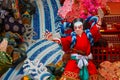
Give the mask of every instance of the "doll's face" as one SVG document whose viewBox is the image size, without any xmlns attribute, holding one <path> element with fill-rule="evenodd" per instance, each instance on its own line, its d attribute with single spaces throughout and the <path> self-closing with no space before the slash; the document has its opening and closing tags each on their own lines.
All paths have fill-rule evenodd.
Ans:
<svg viewBox="0 0 120 80">
<path fill-rule="evenodd" d="M 81 35 L 83 32 L 83 25 L 80 21 L 79 24 L 77 21 L 74 25 L 74 31 L 75 31 L 77 35 Z"/>
</svg>

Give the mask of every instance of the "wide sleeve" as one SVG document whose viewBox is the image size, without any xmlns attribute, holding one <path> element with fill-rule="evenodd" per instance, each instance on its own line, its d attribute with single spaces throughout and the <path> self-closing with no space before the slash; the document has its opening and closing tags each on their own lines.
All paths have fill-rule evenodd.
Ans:
<svg viewBox="0 0 120 80">
<path fill-rule="evenodd" d="M 98 41 L 100 39 L 101 35 L 97 26 L 95 24 L 90 30 L 91 33 L 94 40 L 94 43 Z"/>
<path fill-rule="evenodd" d="M 86 52 L 87 57 L 90 53 L 90 49 L 91 50 L 90 44 L 88 44 L 86 51 Z"/>
<path fill-rule="evenodd" d="M 69 37 L 61 38 L 61 43 L 62 47 L 65 52 L 70 50 L 71 38 L 71 36 L 67 36 Z"/>
</svg>

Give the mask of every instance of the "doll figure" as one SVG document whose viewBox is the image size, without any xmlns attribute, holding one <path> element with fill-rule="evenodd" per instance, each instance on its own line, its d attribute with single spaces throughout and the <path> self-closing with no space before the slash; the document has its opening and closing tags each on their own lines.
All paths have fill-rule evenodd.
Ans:
<svg viewBox="0 0 120 80">
<path fill-rule="evenodd" d="M 95 66 L 92 62 L 92 55 L 90 51 L 91 51 L 91 44 L 92 46 L 93 42 L 95 42 L 101 37 L 97 35 L 101 34 L 99 33 L 100 23 L 101 23 L 100 20 L 89 29 L 84 30 L 84 25 L 83 27 L 84 21 L 82 18 L 78 18 L 76 19 L 72 22 L 73 26 L 73 31 L 70 36 L 60 38 L 60 39 L 55 38 L 51 38 L 52 36 L 50 38 L 50 33 L 47 34 L 46 37 L 47 40 L 52 40 L 60 43 L 61 44 L 64 51 L 68 53 L 65 54 L 70 54 L 70 60 L 68 60 L 64 69 L 64 71 L 60 80 L 88 80 L 91 75 L 97 74 L 97 71 Z"/>
</svg>

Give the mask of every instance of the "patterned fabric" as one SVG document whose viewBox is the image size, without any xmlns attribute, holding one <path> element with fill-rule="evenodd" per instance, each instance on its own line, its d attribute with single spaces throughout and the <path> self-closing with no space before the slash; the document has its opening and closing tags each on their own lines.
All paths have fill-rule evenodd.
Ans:
<svg viewBox="0 0 120 80">
<path fill-rule="evenodd" d="M 56 63 L 60 60 L 63 54 L 63 51 L 62 51 L 60 46 L 59 45 L 52 42 L 51 42 L 44 40 L 39 39 L 42 38 L 45 31 L 47 28 L 50 31 L 55 32 L 55 18 L 57 17 L 57 13 L 58 9 L 60 6 L 59 0 L 34 0 L 33 4 L 34 2 L 36 9 L 36 10 L 35 14 L 32 17 L 32 21 L 31 26 L 33 30 L 34 30 L 36 34 L 37 33 L 33 38 L 34 40 L 38 40 L 35 43 L 29 44 L 29 48 L 28 46 L 27 49 L 26 54 L 27 54 L 29 59 L 35 61 L 37 59 L 41 60 L 39 61 L 41 62 L 45 65 L 46 65 L 52 62 L 55 64 Z M 23 74 L 23 69 L 22 67 L 23 63 L 20 63 L 20 64 L 13 68 L 10 68 L 0 79 L 3 80 L 14 80 L 14 76 L 15 77 L 20 74 Z M 40 80 L 42 80 L 48 75 L 41 74 L 41 76 L 42 76 Z"/>
<path fill-rule="evenodd" d="M 28 75 L 34 80 L 45 80 L 40 78 L 43 76 L 44 74 L 46 79 L 47 78 L 51 75 L 47 70 L 47 69 L 40 61 L 36 59 L 35 61 L 30 61 L 32 60 L 28 59 L 24 61 L 23 69 L 24 75 Z M 41 75 L 42 73 L 43 75 Z"/>
<path fill-rule="evenodd" d="M 51 63 L 55 64 L 62 58 L 63 52 L 61 48 L 58 44 L 51 41 L 43 40 L 37 40 L 39 41 L 35 41 L 37 42 L 33 44 L 29 47 L 28 48 L 26 52 L 27 54 L 27 59 L 31 59 L 29 60 L 34 62 L 32 63 L 30 61 L 30 65 L 29 63 L 28 67 L 33 65 L 35 64 L 32 64 L 36 61 L 39 60 L 38 62 L 42 63 L 43 65 L 44 66 L 45 66 Z M 20 74 L 25 74 L 28 73 L 24 71 L 25 70 L 25 67 L 24 65 L 24 69 L 23 71 L 23 66 L 24 63 L 23 62 L 21 63 L 15 67 L 14 68 L 10 68 L 0 79 L 3 80 L 14 80 L 14 77 Z M 47 73 L 43 74 L 45 73 L 42 74 L 42 73 L 38 76 L 42 76 L 40 78 L 40 80 L 42 80 L 47 76 L 49 75 L 44 75 Z M 29 68 L 26 69 L 27 70 L 29 70 Z M 26 66 L 27 68 L 27 63 Z"/>
<path fill-rule="evenodd" d="M 29 24 L 25 24 L 24 26 L 25 28 L 25 32 L 23 36 L 24 39 L 27 45 L 28 46 L 36 41 L 33 39 L 34 38 L 32 37 L 37 35 L 34 30 Z"/>
<path fill-rule="evenodd" d="M 113 62 L 105 61 L 101 63 L 99 68 L 98 69 L 99 74 L 104 78 L 106 79 L 104 80 L 119 80 L 120 78 L 120 61 L 116 61 L 112 63 Z"/>
<path fill-rule="evenodd" d="M 10 15 L 8 15 L 7 17 L 6 15 L 5 22 L 5 28 L 4 26 L 5 31 L 10 31 L 14 33 L 23 34 L 25 31 L 24 25 L 23 25 L 21 20 L 15 20 L 15 18 Z"/>
<path fill-rule="evenodd" d="M 60 32 L 62 30 L 60 28 L 63 26 L 62 21 L 63 19 L 59 16 L 58 15 L 55 19 L 55 30 L 56 32 Z"/>
<path fill-rule="evenodd" d="M 36 40 L 42 38 L 43 38 L 43 33 L 44 33 L 46 29 L 51 32 L 56 32 L 55 29 L 56 25 L 55 27 L 56 18 L 58 15 L 57 16 L 58 9 L 60 6 L 59 0 L 36 0 L 32 3 L 34 3 L 36 7 L 36 11 L 34 15 L 33 14 L 32 22 L 31 26 L 32 26 L 35 32 L 36 33 L 38 34 L 34 36 L 33 39 Z"/>
<path fill-rule="evenodd" d="M 79 80 L 79 78 L 78 74 L 74 73 L 75 72 L 65 71 L 63 74 L 62 78 L 60 80 L 68 79 L 69 80 Z"/>
<path fill-rule="evenodd" d="M 10 68 L 12 66 L 12 62 L 13 62 L 12 58 L 8 53 L 0 51 L 0 73 L 4 73 L 3 72 L 2 70 L 6 68 Z"/>
</svg>

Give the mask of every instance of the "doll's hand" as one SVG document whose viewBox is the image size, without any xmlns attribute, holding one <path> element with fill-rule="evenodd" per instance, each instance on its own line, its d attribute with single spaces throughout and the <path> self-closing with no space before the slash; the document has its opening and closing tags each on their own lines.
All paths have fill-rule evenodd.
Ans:
<svg viewBox="0 0 120 80">
<path fill-rule="evenodd" d="M 52 33 L 50 33 L 47 29 L 44 36 L 45 38 L 45 39 L 49 40 L 53 40 L 53 36 Z"/>
<path fill-rule="evenodd" d="M 53 38 L 53 40 L 51 40 L 59 44 L 61 43 L 61 40 L 58 38 Z"/>
<path fill-rule="evenodd" d="M 98 11 L 98 15 L 99 19 L 97 23 L 97 27 L 100 29 L 102 24 L 102 20 L 104 16 L 104 12 L 103 11 L 99 6 Z"/>
<path fill-rule="evenodd" d="M 47 29 L 44 36 L 45 38 L 45 39 L 53 41 L 59 44 L 61 43 L 61 41 L 59 35 L 54 34 L 50 33 Z"/>
</svg>

